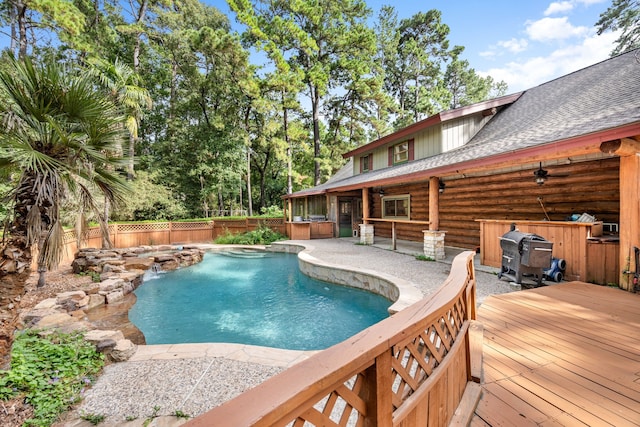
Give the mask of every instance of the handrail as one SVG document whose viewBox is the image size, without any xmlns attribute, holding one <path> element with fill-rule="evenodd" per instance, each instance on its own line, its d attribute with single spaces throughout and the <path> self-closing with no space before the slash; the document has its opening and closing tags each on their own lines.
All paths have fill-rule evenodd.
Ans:
<svg viewBox="0 0 640 427">
<path fill-rule="evenodd" d="M 473 380 L 470 369 L 469 324 L 475 317 L 475 302 L 476 284 L 473 263 L 474 252 L 468 251 L 457 256 L 453 261 L 450 275 L 434 294 L 344 341 L 316 354 L 233 399 L 186 423 L 189 427 L 206 426 L 266 426 L 303 425 L 334 425 L 345 426 L 349 424 L 387 426 L 398 425 L 411 426 L 418 422 L 424 425 L 446 425 L 451 419 L 468 382 Z"/>
<path fill-rule="evenodd" d="M 395 219 L 387 218 L 382 218 L 366 217 L 368 218 L 363 218 L 363 221 L 386 222 L 408 224 L 413 224 L 428 225 L 432 222 L 429 221 L 417 220 Z"/>
<path fill-rule="evenodd" d="M 391 249 L 396 251 L 397 246 L 396 223 L 405 224 L 412 224 L 429 225 L 431 221 L 411 220 L 396 219 L 384 218 L 363 218 L 363 221 L 386 222 L 390 222 L 392 226 L 392 245 Z"/>
</svg>

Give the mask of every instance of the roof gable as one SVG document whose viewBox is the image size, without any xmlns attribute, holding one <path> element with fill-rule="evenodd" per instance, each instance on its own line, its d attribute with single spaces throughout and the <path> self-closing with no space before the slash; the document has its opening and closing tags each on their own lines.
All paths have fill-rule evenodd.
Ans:
<svg viewBox="0 0 640 427">
<path fill-rule="evenodd" d="M 364 145 L 344 154 L 343 157 L 347 158 L 366 153 L 391 142 L 398 142 L 427 128 L 447 121 L 462 117 L 467 116 L 513 103 L 521 96 L 522 92 L 513 94 L 450 110 L 439 113 L 417 122 L 388 135 Z"/>
</svg>

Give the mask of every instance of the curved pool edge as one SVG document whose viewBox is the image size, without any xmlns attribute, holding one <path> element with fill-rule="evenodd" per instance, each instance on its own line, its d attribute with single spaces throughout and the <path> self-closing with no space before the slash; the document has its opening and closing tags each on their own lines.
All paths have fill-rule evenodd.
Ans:
<svg viewBox="0 0 640 427">
<path fill-rule="evenodd" d="M 199 244 L 190 245 L 205 250 L 216 250 L 232 248 L 250 248 L 276 252 L 293 253 L 297 254 L 301 271 L 308 276 L 340 285 L 356 287 L 384 296 L 394 302 L 387 310 L 391 316 L 425 297 L 412 282 L 384 273 L 356 267 L 347 267 L 320 260 L 312 255 L 315 248 L 311 243 L 302 242 L 280 241 L 269 245 Z M 185 359 L 205 357 L 216 357 L 257 364 L 287 368 L 322 350 L 293 350 L 232 343 L 185 343 L 181 344 L 162 344 L 138 345 L 135 353 L 129 361 L 134 362 L 150 360 L 162 360 Z"/>
<path fill-rule="evenodd" d="M 312 243 L 281 241 L 270 244 L 265 250 L 276 252 L 297 253 L 299 261 L 300 270 L 305 274 L 313 278 L 336 284 L 358 288 L 383 296 L 394 303 L 387 309 L 390 315 L 402 310 L 420 300 L 424 297 L 421 291 L 411 282 L 392 275 L 367 269 L 355 267 L 347 267 L 318 259 L 312 255 L 315 248 Z"/>
<path fill-rule="evenodd" d="M 180 344 L 165 344 L 139 345 L 135 353 L 128 361 L 133 362 L 139 362 L 151 360 L 165 360 L 188 359 L 217 357 L 244 362 L 270 366 L 287 368 L 305 359 L 322 350 L 292 350 L 235 343 L 184 343 Z"/>
</svg>

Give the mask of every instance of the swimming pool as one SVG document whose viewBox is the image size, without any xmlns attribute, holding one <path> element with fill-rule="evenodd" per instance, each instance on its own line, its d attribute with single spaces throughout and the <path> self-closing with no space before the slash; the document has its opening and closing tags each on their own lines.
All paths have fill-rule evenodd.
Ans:
<svg viewBox="0 0 640 427">
<path fill-rule="evenodd" d="M 222 342 L 237 343 L 300 350 L 314 350 L 327 348 L 389 316 L 387 310 L 392 302 L 382 296 L 359 289 L 332 284 L 311 278 L 301 273 L 298 267 L 297 255 L 265 252 L 244 253 L 231 251 L 226 253 L 208 252 L 201 263 L 181 270 L 146 276 L 143 285 L 136 290 L 137 302 L 129 311 L 129 319 L 144 333 L 147 344 Z"/>
</svg>

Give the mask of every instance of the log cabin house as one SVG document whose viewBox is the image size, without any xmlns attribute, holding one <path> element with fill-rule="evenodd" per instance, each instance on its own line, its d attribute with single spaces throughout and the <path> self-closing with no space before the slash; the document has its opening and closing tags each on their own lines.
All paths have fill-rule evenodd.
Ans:
<svg viewBox="0 0 640 427">
<path fill-rule="evenodd" d="M 424 242 L 425 255 L 441 258 L 446 246 L 478 250 L 482 264 L 499 267 L 501 260 L 500 238 L 514 222 L 520 231 L 535 233 L 553 242 L 553 256 L 567 260 L 566 279 L 617 285 L 633 292 L 633 273 L 636 269 L 633 248 L 640 245 L 640 52 L 636 49 L 522 92 L 439 113 L 344 154 L 347 164 L 324 184 L 284 196 L 288 236 L 293 239 L 359 236 L 362 243 L 371 244 L 377 236 Z"/>
</svg>

